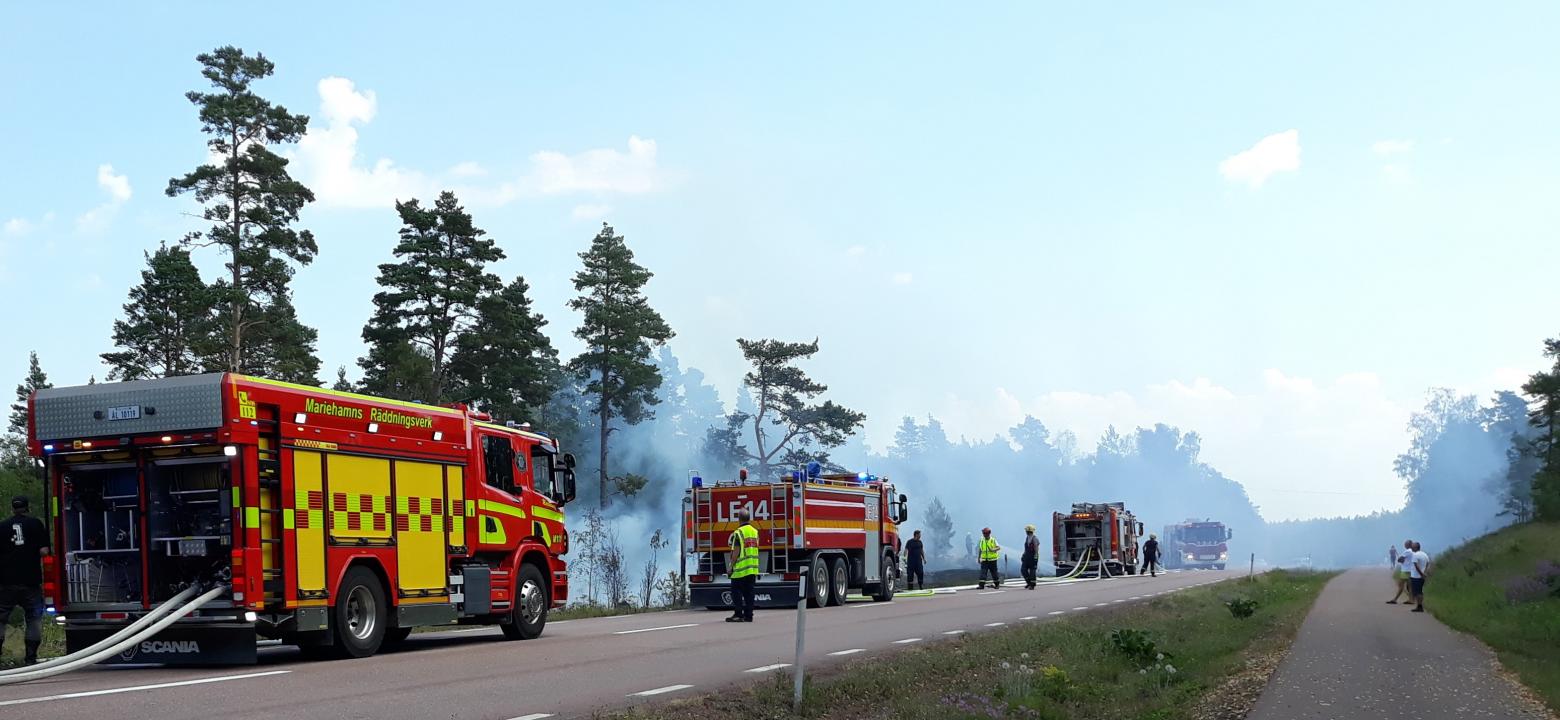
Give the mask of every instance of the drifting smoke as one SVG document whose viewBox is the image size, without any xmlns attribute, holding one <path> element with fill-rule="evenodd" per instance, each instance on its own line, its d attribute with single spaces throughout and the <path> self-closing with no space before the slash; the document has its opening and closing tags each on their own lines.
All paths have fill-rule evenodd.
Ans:
<svg viewBox="0 0 1560 720">
<path fill-rule="evenodd" d="M 938 421 L 903 418 L 892 446 L 881 452 L 866 447 L 858 436 L 829 454 L 835 464 L 889 478 L 910 500 L 911 517 L 902 532 L 922 529 L 931 554 L 938 530 L 927 523 L 926 509 L 936 498 L 952 520 L 949 554 L 928 558 L 933 568 L 968 566 L 966 538 L 979 538 L 981 528 L 990 526 L 1016 569 L 1026 524 L 1034 524 L 1042 540 L 1042 568 L 1049 567 L 1051 513 L 1068 510 L 1073 502 L 1124 502 L 1149 533 L 1191 518 L 1221 521 L 1234 532 L 1228 546 L 1232 566 L 1253 555 L 1264 564 L 1342 567 L 1384 562 L 1388 547 L 1413 537 L 1434 553 L 1513 521 L 1511 490 L 1532 475 L 1512 448 L 1524 446 L 1529 436 L 1522 399 L 1502 392 L 1489 403 L 1437 389 L 1410 422 L 1412 441 L 1395 464 L 1409 497 L 1403 510 L 1342 518 L 1266 523 L 1239 483 L 1200 460 L 1201 438 L 1196 432 L 1164 425 L 1120 431 L 1112 426 L 1092 449 L 1080 450 L 1070 432 L 1054 433 L 1033 417 L 988 441 L 949 440 Z M 660 576 L 677 569 L 681 506 L 689 470 L 701 470 L 707 480 L 727 479 L 735 472 L 705 450 L 707 430 L 723 426 L 726 408 L 699 370 L 684 367 L 665 349 L 656 360 L 665 378 L 653 420 L 614 430 L 610 443 L 612 475 L 639 474 L 648 481 L 633 497 L 610 497 L 605 516 L 621 542 L 631 587 L 640 584 L 650 537 L 659 529 L 672 543 L 660 553 Z M 568 512 L 571 535 L 578 536 L 587 509 L 597 506 L 596 433 L 585 402 L 567 399 L 580 428 L 567 443 L 579 459 L 580 497 Z M 576 579 L 577 596 L 584 596 L 584 582 Z M 739 407 L 746 400 L 739 390 L 734 399 Z"/>
</svg>

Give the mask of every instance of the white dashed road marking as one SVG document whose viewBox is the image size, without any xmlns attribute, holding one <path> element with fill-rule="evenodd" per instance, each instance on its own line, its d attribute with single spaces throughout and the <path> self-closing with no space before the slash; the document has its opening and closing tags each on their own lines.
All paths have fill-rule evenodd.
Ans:
<svg viewBox="0 0 1560 720">
<path fill-rule="evenodd" d="M 948 635 L 957 635 L 962 634 L 966 631 L 962 630 L 949 630 L 951 631 L 946 631 L 941 634 Z"/>
<path fill-rule="evenodd" d="M 1037 619 L 1037 616 L 1025 616 L 1020 618 L 1021 621 L 1028 621 Z"/>
<path fill-rule="evenodd" d="M 858 648 L 850 649 L 827 653 L 830 656 L 844 656 L 862 652 L 866 649 Z"/>
<path fill-rule="evenodd" d="M 181 681 L 79 692 L 0 701 L 0 706 L 9 706 L 57 700 L 106 695 L 148 690 L 204 684 L 287 674 L 291 672 L 287 670 L 276 670 L 263 672 L 220 676 Z"/>
<path fill-rule="evenodd" d="M 645 697 L 658 695 L 692 688 L 694 686 L 687 684 L 678 684 L 630 694 L 629 697 Z"/>
<path fill-rule="evenodd" d="M 509 720 L 543 720 L 547 718 L 555 717 L 551 714 L 541 713 L 535 713 L 526 715 L 515 717 Z"/>
<path fill-rule="evenodd" d="M 634 634 L 648 632 L 694 627 L 698 625 L 697 623 L 691 623 L 676 625 L 629 630 L 613 632 L 617 635 Z"/>
<path fill-rule="evenodd" d="M 790 666 L 790 663 L 778 663 L 750 669 L 745 671 L 748 673 L 761 673 L 776 670 Z"/>
<path fill-rule="evenodd" d="M 986 595 L 999 594 L 1007 591 L 1002 590 L 993 590 L 991 591 L 979 592 L 978 595 Z"/>
<path fill-rule="evenodd" d="M 893 641 L 893 644 L 908 644 L 918 642 L 923 638 L 915 637 L 913 638 L 909 638 Z"/>
<path fill-rule="evenodd" d="M 1006 624 L 1005 622 L 994 622 L 985 624 L 985 627 L 998 627 L 1002 626 Z"/>
<path fill-rule="evenodd" d="M 1060 615 L 1061 615 L 1065 613 L 1065 611 L 1057 610 L 1059 611 L 1052 611 L 1047 614 L 1053 616 Z"/>
<path fill-rule="evenodd" d="M 1094 607 L 1102 607 L 1107 605 L 1109 603 L 1102 602 L 1094 604 Z"/>
</svg>

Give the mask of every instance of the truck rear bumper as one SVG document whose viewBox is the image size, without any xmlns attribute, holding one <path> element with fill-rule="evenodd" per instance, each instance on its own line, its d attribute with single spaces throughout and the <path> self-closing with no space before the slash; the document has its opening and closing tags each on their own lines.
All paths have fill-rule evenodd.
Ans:
<svg viewBox="0 0 1560 720">
<path fill-rule="evenodd" d="M 761 608 L 795 608 L 799 598 L 798 582 L 775 581 L 777 582 L 760 582 L 755 585 L 755 606 Z M 728 583 L 696 583 L 690 585 L 690 600 L 692 605 L 703 606 L 714 609 L 728 609 L 734 607 L 735 596 Z"/>
<path fill-rule="evenodd" d="M 100 664 L 228 665 L 253 664 L 257 662 L 256 630 L 252 623 L 176 623 L 151 638 L 104 660 Z M 122 625 L 83 624 L 66 627 L 66 652 L 73 653 L 108 637 L 121 629 Z"/>
</svg>

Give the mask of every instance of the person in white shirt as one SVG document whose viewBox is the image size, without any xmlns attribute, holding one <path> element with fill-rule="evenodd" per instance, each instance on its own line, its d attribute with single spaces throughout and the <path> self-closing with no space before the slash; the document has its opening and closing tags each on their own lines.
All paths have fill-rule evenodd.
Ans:
<svg viewBox="0 0 1560 720">
<path fill-rule="evenodd" d="M 1423 552 L 1421 543 L 1415 542 L 1413 546 L 1413 552 L 1409 554 L 1411 559 L 1410 580 L 1413 599 L 1416 605 L 1413 612 L 1424 612 L 1424 600 L 1423 591 L 1430 564 L 1430 559 L 1427 553 Z"/>
<path fill-rule="evenodd" d="M 1387 604 L 1397 604 L 1398 598 L 1407 593 L 1411 596 L 1409 584 L 1410 574 L 1409 570 L 1412 559 L 1412 540 L 1404 540 L 1404 550 L 1400 553 L 1396 553 L 1394 560 L 1394 577 L 1397 587 L 1397 591 L 1394 596 Z"/>
</svg>

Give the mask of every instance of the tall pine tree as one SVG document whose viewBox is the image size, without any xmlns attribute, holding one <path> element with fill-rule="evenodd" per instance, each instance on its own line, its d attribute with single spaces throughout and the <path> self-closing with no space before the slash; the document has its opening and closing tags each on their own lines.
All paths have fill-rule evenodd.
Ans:
<svg viewBox="0 0 1560 720">
<path fill-rule="evenodd" d="M 864 423 L 865 415 L 830 401 L 814 402 L 828 387 L 811 379 L 795 363 L 816 354 L 820 348 L 817 339 L 810 343 L 737 339 L 738 345 L 753 368 L 744 377 L 744 386 L 750 390 L 757 406 L 751 414 L 739 411 L 728 418 L 729 425 L 738 429 L 750 427 L 754 448 L 734 444 L 728 451 L 758 464 L 758 478 L 771 479 L 777 467 L 792 466 L 815 459 L 828 464 L 828 449 L 840 446 Z"/>
<path fill-rule="evenodd" d="M 386 372 L 397 364 L 393 354 L 409 343 L 428 360 L 429 376 L 419 384 L 420 401 L 441 402 L 449 399 L 449 365 L 458 339 L 476 323 L 480 301 L 500 288 L 501 280 L 486 271 L 487 264 L 505 258 L 502 250 L 477 227 L 452 192 L 442 192 L 432 208 L 425 208 L 415 199 L 395 204 L 403 224 L 394 252 L 397 262 L 379 265 L 379 284 L 385 289 L 374 296 L 375 313 L 363 330 L 363 339 L 370 344 L 369 354 L 358 362 L 365 371 L 363 385 L 368 392 L 378 394 L 389 390 Z"/>
<path fill-rule="evenodd" d="M 569 363 L 569 369 L 584 386 L 584 394 L 595 401 L 590 411 L 597 418 L 599 437 L 599 502 L 604 508 L 607 502 L 609 442 L 614 417 L 632 425 L 654 415 L 649 406 L 657 403 L 656 392 L 662 378 L 650 359 L 652 349 L 665 343 L 675 334 L 656 310 L 651 308 L 642 290 L 653 274 L 636 262 L 623 237 L 605 223 L 588 251 L 580 254 L 584 268 L 574 276 L 574 287 L 581 295 L 571 300 L 569 306 L 585 315 L 574 335 L 585 342 L 586 349 Z"/>
<path fill-rule="evenodd" d="M 11 406 L 6 434 L 0 438 L 0 466 L 24 479 L 32 477 L 26 445 L 28 399 L 34 391 L 52 387 L 40 366 L 36 352 L 30 352 L 28 374 L 16 388 L 15 401 Z"/>
<path fill-rule="evenodd" d="M 186 248 L 165 246 L 146 256 L 147 268 L 141 272 L 142 283 L 132 288 L 123 307 L 126 316 L 113 324 L 113 341 L 118 350 L 100 356 L 110 367 L 109 380 L 134 380 L 187 375 L 200 372 L 203 358 L 211 355 L 214 324 L 214 308 L 211 291 L 203 282 Z"/>
<path fill-rule="evenodd" d="M 219 325 L 224 347 L 214 356 L 211 368 L 264 374 L 287 379 L 313 381 L 319 365 L 313 357 L 316 332 L 300 324 L 291 306 L 288 284 L 294 272 L 291 263 L 309 264 L 318 250 L 311 232 L 292 228 L 302 207 L 315 199 L 311 191 L 289 175 L 287 159 L 270 150 L 269 145 L 297 142 L 307 129 L 308 116 L 293 114 L 253 93 L 250 84 L 273 74 L 274 64 L 261 54 L 250 55 L 228 45 L 196 57 L 214 92 L 191 91 L 185 95 L 196 107 L 213 161 L 169 182 L 166 192 L 171 198 L 191 192 L 204 207 L 203 218 L 214 223 L 205 233 L 191 233 L 188 244 L 219 247 L 226 256 L 229 277 L 212 288 L 225 308 Z"/>
<path fill-rule="evenodd" d="M 1533 478 L 1532 497 L 1535 513 L 1538 518 L 1552 521 L 1560 520 L 1560 338 L 1545 340 L 1544 356 L 1554 362 L 1550 370 L 1533 374 L 1521 390 L 1533 401 L 1528 420 L 1537 432 L 1532 444 L 1533 455 L 1539 459 L 1538 473 Z"/>
<path fill-rule="evenodd" d="M 542 330 L 547 321 L 532 309 L 528 286 L 523 277 L 518 277 L 499 292 L 479 300 L 477 321 L 472 329 L 458 338 L 451 370 L 462 386 L 461 395 L 479 409 L 498 418 L 518 421 L 539 419 L 552 396 L 559 379 L 558 353 Z"/>
</svg>

